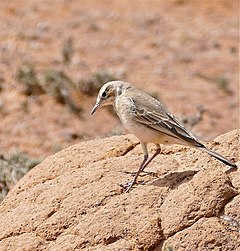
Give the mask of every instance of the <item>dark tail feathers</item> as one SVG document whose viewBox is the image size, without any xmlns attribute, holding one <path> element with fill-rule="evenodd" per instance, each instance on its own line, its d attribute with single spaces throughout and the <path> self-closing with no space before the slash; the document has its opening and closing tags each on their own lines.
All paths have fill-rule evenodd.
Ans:
<svg viewBox="0 0 240 251">
<path fill-rule="evenodd" d="M 238 166 L 226 158 L 219 154 L 204 147 L 200 147 L 197 149 L 199 149 L 205 152 L 219 160 L 225 164 L 229 166 L 237 168 L 236 167 Z"/>
</svg>

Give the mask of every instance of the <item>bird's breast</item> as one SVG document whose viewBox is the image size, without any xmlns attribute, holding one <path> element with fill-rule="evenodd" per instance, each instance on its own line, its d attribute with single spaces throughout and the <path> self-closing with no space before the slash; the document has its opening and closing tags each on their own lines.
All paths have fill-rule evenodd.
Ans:
<svg viewBox="0 0 240 251">
<path fill-rule="evenodd" d="M 116 112 L 125 128 L 131 133 L 135 135 L 140 141 L 145 142 L 155 142 L 157 143 L 159 135 L 159 132 L 156 131 L 149 128 L 135 120 L 135 115 L 134 110 L 133 103 L 127 99 L 125 100 L 121 100 L 121 102 L 116 102 L 114 106 Z"/>
</svg>

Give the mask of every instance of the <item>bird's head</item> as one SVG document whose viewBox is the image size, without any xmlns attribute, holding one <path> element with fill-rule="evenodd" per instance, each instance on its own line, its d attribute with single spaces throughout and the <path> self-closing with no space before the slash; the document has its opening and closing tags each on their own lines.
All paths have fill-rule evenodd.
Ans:
<svg viewBox="0 0 240 251">
<path fill-rule="evenodd" d="M 116 97 L 122 94 L 123 90 L 130 86 L 131 85 L 122 81 L 112 81 L 103 85 L 99 91 L 96 101 L 96 102 L 91 112 L 91 115 L 96 111 L 98 107 L 104 106 L 113 105 L 114 102 Z"/>
</svg>

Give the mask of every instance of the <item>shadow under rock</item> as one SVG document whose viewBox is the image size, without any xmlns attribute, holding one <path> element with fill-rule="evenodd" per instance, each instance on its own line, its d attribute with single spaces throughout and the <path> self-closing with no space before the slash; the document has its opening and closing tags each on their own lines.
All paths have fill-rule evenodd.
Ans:
<svg viewBox="0 0 240 251">
<path fill-rule="evenodd" d="M 156 186 L 163 187 L 168 187 L 172 189 L 174 189 L 178 187 L 180 185 L 192 179 L 193 177 L 198 171 L 190 170 L 189 171 L 175 172 L 169 173 L 158 179 L 153 181 L 151 184 Z"/>
</svg>

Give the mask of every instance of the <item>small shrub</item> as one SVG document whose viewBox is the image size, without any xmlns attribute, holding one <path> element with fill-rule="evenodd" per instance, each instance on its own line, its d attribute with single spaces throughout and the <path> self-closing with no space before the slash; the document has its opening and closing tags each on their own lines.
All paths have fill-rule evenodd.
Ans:
<svg viewBox="0 0 240 251">
<path fill-rule="evenodd" d="M 112 81 L 124 78 L 125 76 L 125 75 L 122 71 L 121 73 L 115 72 L 115 73 L 110 71 L 104 70 L 100 70 L 92 75 L 89 79 L 81 80 L 78 83 L 78 90 L 85 94 L 89 96 L 95 96 L 98 92 L 102 85 L 110 81 Z"/>
<path fill-rule="evenodd" d="M 213 81 L 217 84 L 218 88 L 222 90 L 228 94 L 231 95 L 233 94 L 233 92 L 229 87 L 229 80 L 226 78 L 222 76 L 220 76 L 213 79 Z"/>
<path fill-rule="evenodd" d="M 182 116 L 181 115 L 180 120 L 184 125 L 185 126 L 190 129 L 191 129 L 203 120 L 203 116 L 206 111 L 205 107 L 201 106 L 197 107 L 197 112 L 192 116 Z"/>
<path fill-rule="evenodd" d="M 230 89 L 229 85 L 229 81 L 226 77 L 222 76 L 212 77 L 207 76 L 201 73 L 197 73 L 194 75 L 205 80 L 216 84 L 218 88 L 222 90 L 229 95 L 232 95 L 233 93 L 234 92 Z"/>
<path fill-rule="evenodd" d="M 75 51 L 74 46 L 73 39 L 70 37 L 64 41 L 62 49 L 62 53 L 63 63 L 66 64 L 66 65 L 71 63 L 74 52 Z"/>
<path fill-rule="evenodd" d="M 82 109 L 76 105 L 73 99 L 72 100 L 71 92 L 76 89 L 76 86 L 74 82 L 62 71 L 50 70 L 46 70 L 43 75 L 43 79 L 45 91 L 51 95 L 59 102 L 63 104 L 67 104 L 71 111 L 75 113 L 81 113 Z"/>
<path fill-rule="evenodd" d="M 28 156 L 24 154 L 19 152 L 14 152 L 16 153 L 9 154 L 8 156 L 0 155 L 0 202 L 6 196 L 9 191 L 17 182 L 19 180 L 30 170 L 35 166 L 40 163 L 40 160 L 34 159 L 29 158 Z"/>
<path fill-rule="evenodd" d="M 45 92 L 38 79 L 37 76 L 36 72 L 33 66 L 31 65 L 24 65 L 24 66 L 18 69 L 16 75 L 16 80 L 23 85 L 23 93 L 28 96 L 35 95 L 37 95 L 45 93 Z"/>
</svg>

